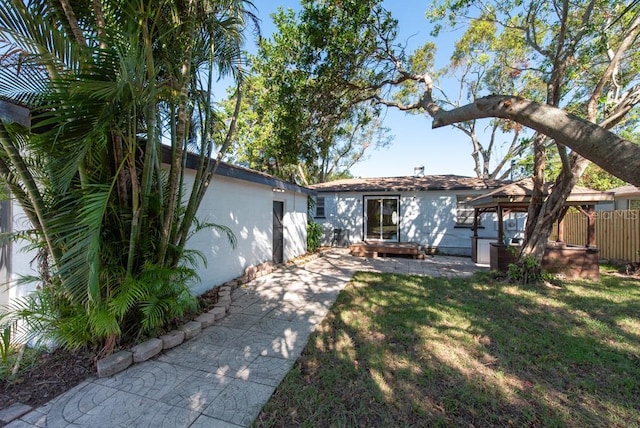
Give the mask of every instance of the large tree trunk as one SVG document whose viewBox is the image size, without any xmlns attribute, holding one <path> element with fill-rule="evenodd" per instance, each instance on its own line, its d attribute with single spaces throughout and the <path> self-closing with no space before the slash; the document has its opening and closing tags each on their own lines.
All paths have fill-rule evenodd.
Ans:
<svg viewBox="0 0 640 428">
<path fill-rule="evenodd" d="M 528 228 L 530 223 L 531 228 L 521 252 L 521 254 L 531 255 L 541 262 L 548 239 L 552 231 L 553 226 L 556 220 L 560 218 L 563 209 L 564 209 L 566 201 L 573 188 L 589 163 L 586 159 L 578 155 L 573 155 L 571 159 L 572 166 L 570 170 L 563 169 L 561 173 L 556 180 L 552 190 L 542 204 L 537 216 L 528 220 Z"/>
<path fill-rule="evenodd" d="M 547 137 L 541 133 L 537 133 L 533 141 L 534 155 L 534 164 L 533 185 L 531 199 L 528 209 L 527 216 L 527 221 L 525 231 L 525 243 L 530 241 L 535 232 L 535 227 L 543 206 L 544 200 L 544 170 L 546 165 L 545 150 L 544 145 Z"/>
</svg>

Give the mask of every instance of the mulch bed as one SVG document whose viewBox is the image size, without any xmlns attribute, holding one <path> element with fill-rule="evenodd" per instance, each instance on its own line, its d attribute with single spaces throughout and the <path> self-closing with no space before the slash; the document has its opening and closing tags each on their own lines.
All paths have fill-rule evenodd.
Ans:
<svg viewBox="0 0 640 428">
<path fill-rule="evenodd" d="M 72 352 L 60 348 L 50 353 L 46 352 L 41 354 L 31 367 L 20 370 L 16 378 L 11 381 L 0 379 L 0 410 L 8 407 L 17 402 L 36 408 L 77 385 L 87 378 L 97 376 L 95 362 L 95 353 L 88 351 Z M 198 297 L 199 313 L 212 309 L 218 300 L 218 289 L 215 288 Z M 175 320 L 166 327 L 166 332 L 195 317 L 198 313 L 188 313 L 180 320 Z M 129 348 L 131 344 L 121 344 L 120 348 L 124 349 Z"/>
<path fill-rule="evenodd" d="M 88 378 L 96 375 L 93 353 L 87 351 L 74 353 L 63 349 L 58 349 L 50 353 L 42 353 L 37 362 L 32 366 L 19 372 L 18 377 L 10 382 L 0 379 L 0 409 L 8 407 L 16 402 L 22 403 L 35 407 L 43 404 L 67 390 L 72 388 Z"/>
</svg>

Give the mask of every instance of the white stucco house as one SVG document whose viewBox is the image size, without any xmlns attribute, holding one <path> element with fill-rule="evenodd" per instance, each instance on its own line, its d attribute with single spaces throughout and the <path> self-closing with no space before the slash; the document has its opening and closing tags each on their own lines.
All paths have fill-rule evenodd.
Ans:
<svg viewBox="0 0 640 428">
<path fill-rule="evenodd" d="M 191 288 L 195 294 L 200 294 L 215 286 L 242 275 L 246 267 L 258 265 L 271 260 L 277 263 L 284 263 L 307 252 L 307 223 L 308 209 L 307 198 L 315 192 L 309 189 L 277 178 L 273 176 L 242 167 L 221 163 L 218 167 L 197 213 L 199 219 L 226 226 L 232 230 L 237 241 L 237 248 L 232 248 L 226 237 L 214 229 L 207 229 L 199 232 L 188 241 L 187 247 L 200 250 L 208 261 L 207 267 L 201 266 L 197 272 L 202 281 Z"/>
<path fill-rule="evenodd" d="M 231 229 L 237 240 L 237 247 L 233 249 L 226 236 L 213 229 L 206 229 L 199 232 L 188 241 L 187 247 L 201 251 L 207 260 L 207 266 L 200 266 L 197 272 L 201 280 L 191 286 L 193 294 L 201 294 L 213 287 L 243 275 L 245 268 L 271 260 L 281 263 L 306 253 L 307 196 L 314 193 L 308 189 L 253 170 L 222 163 L 218 167 L 197 214 L 200 220 L 226 226 Z M 33 289 L 34 284 L 16 285 L 16 281 L 23 275 L 36 275 L 35 252 L 25 251 L 25 245 L 17 241 L 0 246 L 0 306 L 6 305 L 13 298 L 25 295 Z M 13 232 L 27 229 L 31 226 L 19 204 L 13 200 L 0 201 L 0 213 L 2 232 Z M 187 173 L 186 185 L 196 175 L 190 169 Z"/>
<path fill-rule="evenodd" d="M 314 220 L 322 225 L 325 232 L 323 244 L 345 246 L 365 241 L 396 242 L 413 242 L 445 254 L 470 256 L 474 209 L 466 203 L 472 199 L 507 183 L 499 180 L 490 180 L 452 175 L 430 175 L 397 177 L 345 179 L 309 186 L 316 191 L 316 209 Z M 494 239 L 497 235 L 495 216 L 484 215 L 479 228 L 479 236 Z M 523 227 L 523 221 L 514 217 L 509 224 L 508 233 L 515 237 Z"/>
</svg>

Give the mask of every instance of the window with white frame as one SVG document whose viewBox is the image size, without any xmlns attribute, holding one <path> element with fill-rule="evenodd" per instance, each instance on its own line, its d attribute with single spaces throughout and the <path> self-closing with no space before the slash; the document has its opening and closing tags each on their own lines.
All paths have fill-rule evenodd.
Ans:
<svg viewBox="0 0 640 428">
<path fill-rule="evenodd" d="M 470 195 L 457 195 L 456 208 L 456 227 L 473 227 L 474 217 L 474 209 L 470 204 L 469 206 L 469 201 L 476 196 Z"/>
<path fill-rule="evenodd" d="M 317 197 L 316 198 L 316 204 L 315 217 L 318 218 L 324 218 L 325 216 L 325 197 L 319 196 Z"/>
</svg>

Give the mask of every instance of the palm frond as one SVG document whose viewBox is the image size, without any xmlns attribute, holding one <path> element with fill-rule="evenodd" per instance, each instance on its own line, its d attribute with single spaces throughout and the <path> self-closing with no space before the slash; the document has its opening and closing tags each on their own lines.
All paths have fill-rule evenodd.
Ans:
<svg viewBox="0 0 640 428">
<path fill-rule="evenodd" d="M 44 343 L 57 339 L 57 323 L 59 319 L 59 314 L 48 290 L 38 290 L 30 295 L 17 298 L 12 300 L 9 305 L 4 306 L 0 312 L 0 323 L 16 323 L 16 328 L 14 332 L 17 343 Z"/>
<path fill-rule="evenodd" d="M 31 67 L 25 67 L 19 70 L 9 67 L 2 67 L 0 70 L 0 95 L 21 104 L 29 105 L 33 105 L 37 104 L 37 100 L 43 96 L 48 90 L 45 77 L 37 68 Z"/>
<path fill-rule="evenodd" d="M 89 323 L 91 332 L 97 337 L 102 338 L 106 338 L 112 336 L 119 336 L 121 332 L 119 320 L 115 313 L 105 306 L 99 305 L 88 312 Z"/>
<path fill-rule="evenodd" d="M 199 152 L 208 163 L 223 124 L 218 123 L 208 80 L 224 73 L 242 78 L 244 30 L 253 18 L 250 2 L 239 0 L 196 2 L 184 11 L 174 2 L 101 2 L 106 25 L 98 30 L 93 9 L 81 2 L 70 3 L 78 19 L 77 26 L 58 14 L 60 5 L 48 0 L 0 0 L 0 46 L 9 53 L 0 59 L 6 67 L 0 68 L 0 95 L 29 105 L 33 111 L 31 132 L 13 132 L 1 124 L 0 171 L 34 224 L 33 232 L 24 232 L 23 237 L 35 237 L 34 243 L 40 251 L 44 289 L 29 297 L 15 316 L 29 318 L 34 331 L 47 332 L 70 348 L 141 330 L 151 331 L 195 305 L 187 284 L 197 279 L 194 267 L 207 261 L 201 252 L 184 248 L 187 236 L 209 227 L 218 230 L 235 248 L 237 241 L 229 227 L 193 220 L 205 184 L 198 183 L 190 190 L 183 187 L 184 176 L 170 176 L 161 166 L 161 143 Z M 186 92 L 189 96 L 185 119 L 179 118 L 176 106 Z M 186 125 L 186 132 L 178 132 L 178 123 Z M 190 66 L 190 75 L 183 75 L 183 66 Z M 165 224 L 173 227 L 167 235 Z"/>
<path fill-rule="evenodd" d="M 203 230 L 208 229 L 213 229 L 226 237 L 229 243 L 234 250 L 237 246 L 237 239 L 231 228 L 227 226 L 206 221 L 202 223 L 199 219 L 195 218 L 194 219 L 192 228 L 189 233 L 188 239 L 192 237 L 197 233 Z"/>
<path fill-rule="evenodd" d="M 0 9 L 0 33 L 12 43 L 14 52 L 20 52 L 22 59 L 28 60 L 22 67 L 31 67 L 39 65 L 46 69 L 50 77 L 55 77 L 62 71 L 76 71 L 79 63 L 78 56 L 78 48 L 71 43 L 71 39 L 56 25 L 51 25 L 55 20 L 54 11 L 50 10 L 46 1 L 35 1 L 23 2 L 19 0 L 3 0 Z"/>
<path fill-rule="evenodd" d="M 75 222 L 69 222 L 68 213 L 60 217 L 60 221 L 52 224 L 61 239 L 60 243 L 68 249 L 63 256 L 57 272 L 64 280 L 64 286 L 72 297 L 74 302 L 85 304 L 90 301 L 97 302 L 101 300 L 101 296 L 99 280 L 100 252 L 102 225 L 112 192 L 112 186 L 95 184 L 87 187 L 76 205 L 72 206 L 76 210 Z"/>
<path fill-rule="evenodd" d="M 117 318 L 121 319 L 137 305 L 141 301 L 147 297 L 146 283 L 142 281 L 131 278 L 127 278 L 123 283 L 118 286 L 112 298 L 108 302 L 108 306 L 110 310 Z"/>
</svg>

